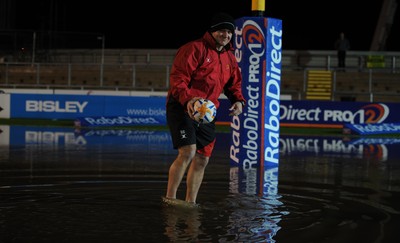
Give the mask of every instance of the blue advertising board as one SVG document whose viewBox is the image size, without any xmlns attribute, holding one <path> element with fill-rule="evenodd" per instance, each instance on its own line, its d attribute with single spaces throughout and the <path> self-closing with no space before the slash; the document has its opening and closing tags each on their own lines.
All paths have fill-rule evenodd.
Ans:
<svg viewBox="0 0 400 243">
<path fill-rule="evenodd" d="M 166 125 L 165 97 L 137 97 L 131 96 L 127 97 L 121 96 L 101 96 L 79 95 L 68 95 L 36 94 L 11 94 L 11 118 L 61 119 L 77 119 L 81 118 L 88 124 L 92 122 L 96 125 L 114 125 L 106 122 L 114 122 L 119 125 L 118 121 L 129 122 L 136 124 L 140 121 L 148 122 L 149 124 Z M 83 119 L 85 117 L 89 119 Z"/>
<path fill-rule="evenodd" d="M 93 95 L 32 94 L 11 93 L 13 94 L 0 94 L 0 97 L 6 96 L 10 99 L 1 99 L 1 114 L 5 114 L 2 118 L 24 118 L 47 119 L 81 119 L 98 126 L 105 125 L 113 126 L 113 124 L 107 124 L 107 120 L 119 125 L 118 122 L 129 122 L 133 125 L 153 124 L 166 125 L 165 97 L 155 96 L 127 96 Z M 346 124 L 355 124 L 389 123 L 397 124 L 400 120 L 399 103 L 379 102 L 375 103 L 365 102 L 349 102 L 294 100 L 280 100 L 279 126 L 316 127 L 342 127 Z M 261 111 L 254 99 L 256 92 L 250 92 L 253 86 L 248 86 L 245 94 L 249 100 L 243 115 L 236 118 L 240 119 L 247 118 L 246 127 L 254 126 L 254 120 Z M 228 115 L 230 104 L 228 99 L 220 99 L 220 107 L 217 114 L 217 124 L 231 124 L 232 117 Z M 271 128 L 276 122 L 276 117 L 267 117 L 266 128 Z M 265 131 L 259 132 L 261 136 Z M 276 100 L 271 105 L 276 105 Z M 259 136 L 257 142 L 261 141 Z"/>
<path fill-rule="evenodd" d="M 230 152 L 231 166 L 239 166 L 239 181 L 247 181 L 250 185 L 244 185 L 243 188 L 256 187 L 258 194 L 276 195 L 279 155 L 280 101 L 280 92 L 282 49 L 282 21 L 278 19 L 259 17 L 244 17 L 236 20 L 235 41 L 235 55 L 242 72 L 243 78 L 242 91 L 247 102 L 240 116 L 234 116 L 231 123 L 232 133 Z"/>
<path fill-rule="evenodd" d="M 281 101 L 280 108 L 281 124 L 288 126 L 311 126 L 315 125 L 343 127 L 345 123 L 354 124 L 379 123 L 397 123 L 400 119 L 399 107 L 398 103 L 381 103 L 359 102 L 345 102 L 323 101 L 310 101 L 305 100 L 301 101 Z"/>
</svg>

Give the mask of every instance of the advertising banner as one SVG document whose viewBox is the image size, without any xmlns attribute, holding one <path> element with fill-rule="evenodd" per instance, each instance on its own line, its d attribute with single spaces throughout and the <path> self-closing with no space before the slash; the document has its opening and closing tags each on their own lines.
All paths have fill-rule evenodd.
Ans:
<svg viewBox="0 0 400 243">
<path fill-rule="evenodd" d="M 397 123 L 400 119 L 400 114 L 398 111 L 398 103 L 381 103 L 359 102 L 345 102 L 323 101 L 309 101 L 305 100 L 301 101 L 282 101 L 280 106 L 281 124 L 287 126 L 319 126 L 343 127 L 345 123 L 354 124 L 379 123 Z"/>
<path fill-rule="evenodd" d="M 276 194 L 279 156 L 280 97 L 281 66 L 282 54 L 282 21 L 274 18 L 254 17 L 244 17 L 236 20 L 235 41 L 235 55 L 241 69 L 243 77 L 243 83 L 242 88 L 244 96 L 247 102 L 241 115 L 233 117 L 231 122 L 232 134 L 230 150 L 231 167 L 237 167 L 233 175 L 239 175 L 239 180 L 245 183 L 243 188 L 248 188 L 250 193 L 265 194 Z"/>
<path fill-rule="evenodd" d="M 83 117 L 95 117 L 90 120 L 98 125 L 105 121 L 102 117 L 118 117 L 122 116 L 132 118 L 140 118 L 141 121 L 148 120 L 157 121 L 157 124 L 166 125 L 165 97 L 135 97 L 131 96 L 127 97 L 119 96 L 101 96 L 79 95 L 63 95 L 41 94 L 11 94 L 11 102 L 12 106 L 11 113 L 11 118 L 25 118 L 48 119 L 75 119 Z"/>
<path fill-rule="evenodd" d="M 279 91 L 277 74 L 264 77 L 264 81 L 257 83 L 256 68 L 251 66 L 242 67 L 244 74 L 244 94 L 248 102 L 244 109 L 244 113 L 232 121 L 232 117 L 228 115 L 230 104 L 228 99 L 220 99 L 221 104 L 217 114 L 217 124 L 231 124 L 234 131 L 239 124 L 239 121 L 243 122 L 242 126 L 246 127 L 246 136 L 251 136 L 251 141 L 245 146 L 249 147 L 261 145 L 262 138 L 271 144 L 275 145 L 274 138 L 277 133 L 277 121 L 279 117 L 279 126 L 308 127 L 332 127 L 341 128 L 346 124 L 367 124 L 378 123 L 396 124 L 400 119 L 400 115 L 398 103 L 392 103 L 348 102 L 296 100 L 283 100 L 273 99 Z M 0 118 L 64 119 L 81 120 L 82 125 L 94 126 L 147 125 L 166 125 L 165 97 L 155 96 L 138 96 L 86 95 L 40 94 L 36 93 L 32 94 L 12 93 L 14 94 L 0 94 Z M 274 159 L 273 146 L 257 154 L 258 159 L 263 156 L 265 152 L 272 151 L 266 154 L 267 158 Z M 238 149 L 237 145 L 239 141 L 235 141 L 231 149 L 232 156 L 240 156 L 244 152 L 237 153 Z M 263 107 L 268 111 L 261 109 L 261 102 L 269 101 L 268 105 Z M 278 102 L 280 107 L 279 116 L 275 115 Z M 237 53 L 242 61 L 244 57 L 242 53 Z M 274 63 L 275 73 L 278 66 Z M 270 81 L 269 85 L 265 84 L 266 80 Z M 265 71 L 260 70 L 259 76 Z M 246 70 L 253 72 L 245 74 Z M 253 133 L 259 129 L 259 134 Z M 264 123 L 259 124 L 260 118 Z M 233 163 L 238 164 L 236 158 Z"/>
</svg>

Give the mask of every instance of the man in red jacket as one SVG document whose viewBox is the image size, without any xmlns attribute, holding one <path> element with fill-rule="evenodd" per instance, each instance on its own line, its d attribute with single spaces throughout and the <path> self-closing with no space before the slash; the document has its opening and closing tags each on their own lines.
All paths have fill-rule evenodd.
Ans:
<svg viewBox="0 0 400 243">
<path fill-rule="evenodd" d="M 169 169 L 168 184 L 165 200 L 176 201 L 176 194 L 183 177 L 187 169 L 186 186 L 186 196 L 185 200 L 188 205 L 195 205 L 198 193 L 203 180 L 204 172 L 213 150 L 215 142 L 215 120 L 210 123 L 199 123 L 194 120 L 193 115 L 194 110 L 193 105 L 196 100 L 200 98 L 211 100 L 218 109 L 220 103 L 218 99 L 223 92 L 231 103 L 230 112 L 232 116 L 241 114 L 245 101 L 242 92 L 242 76 L 236 60 L 233 54 L 233 47 L 231 42 L 235 27 L 234 19 L 227 13 L 218 13 L 213 16 L 209 29 L 201 38 L 187 43 L 178 49 L 170 74 L 170 87 L 168 92 L 166 105 L 167 121 L 170 131 L 174 148 L 178 150 L 178 155 Z"/>
</svg>

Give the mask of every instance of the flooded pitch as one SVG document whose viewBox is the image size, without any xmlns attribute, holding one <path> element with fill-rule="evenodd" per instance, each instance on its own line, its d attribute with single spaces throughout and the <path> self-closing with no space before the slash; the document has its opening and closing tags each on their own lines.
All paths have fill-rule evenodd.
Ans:
<svg viewBox="0 0 400 243">
<path fill-rule="evenodd" d="M 198 199 L 199 208 L 171 207 L 162 202 L 161 197 L 165 195 L 168 169 L 176 154 L 171 145 L 168 132 L 162 131 L 107 130 L 77 131 L 71 128 L 21 127 L 3 127 L 2 131 L 9 134 L 8 140 L 1 139 L 0 152 L 0 242 L 209 242 L 399 242 L 398 227 L 400 220 L 400 139 L 361 138 L 353 140 L 341 137 L 281 136 L 278 181 L 275 193 L 265 195 L 250 175 L 260 171 L 247 171 L 245 179 L 240 168 L 232 167 L 229 160 L 229 134 L 218 133 L 216 149 L 208 167 Z M 183 199 L 184 183 L 178 195 Z"/>
</svg>

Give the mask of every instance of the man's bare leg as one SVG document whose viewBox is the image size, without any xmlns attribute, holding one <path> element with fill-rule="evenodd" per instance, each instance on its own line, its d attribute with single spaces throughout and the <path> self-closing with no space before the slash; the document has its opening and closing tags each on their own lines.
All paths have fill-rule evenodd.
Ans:
<svg viewBox="0 0 400 243">
<path fill-rule="evenodd" d="M 166 197 L 169 198 L 176 199 L 176 196 L 178 188 L 180 184 L 188 166 L 195 155 L 196 147 L 196 145 L 188 145 L 182 147 L 178 149 L 178 155 L 174 162 L 172 164 L 169 169 L 168 183 Z"/>
<path fill-rule="evenodd" d="M 201 185 L 203 180 L 205 169 L 208 163 L 209 159 L 209 157 L 196 153 L 196 154 L 189 168 L 186 181 L 187 181 L 187 185 L 186 196 L 185 201 L 192 203 L 196 203 L 197 196 Z"/>
</svg>

